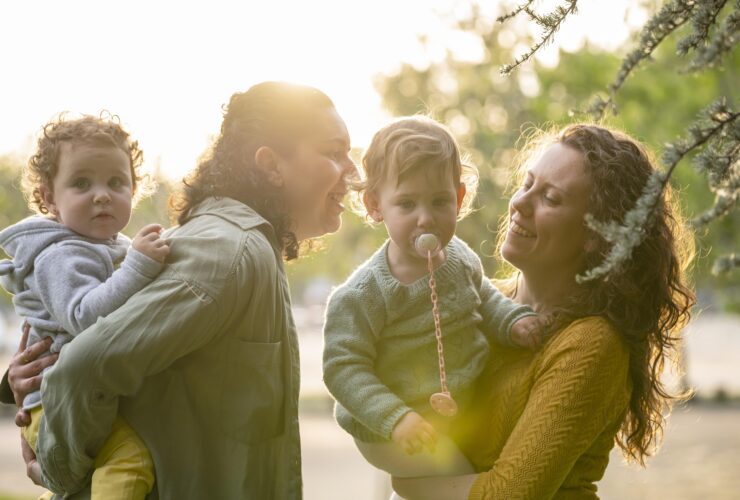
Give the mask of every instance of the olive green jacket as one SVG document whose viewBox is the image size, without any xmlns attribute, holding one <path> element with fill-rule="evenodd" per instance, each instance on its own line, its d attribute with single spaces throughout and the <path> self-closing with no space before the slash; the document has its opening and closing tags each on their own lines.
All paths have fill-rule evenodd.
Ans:
<svg viewBox="0 0 740 500">
<path fill-rule="evenodd" d="M 188 222 L 165 233 L 172 246 L 166 267 L 157 278 L 110 315 L 102 319 L 65 346 L 55 367 L 44 376 L 42 398 L 45 415 L 39 435 L 38 456 L 46 483 L 53 490 L 88 499 L 88 483 L 94 458 L 110 431 L 113 420 L 119 412 L 146 442 L 155 463 L 156 485 L 149 499 L 298 499 L 302 496 L 300 447 L 298 427 L 299 354 L 288 289 L 280 252 L 270 225 L 252 209 L 232 199 L 207 199 L 195 208 Z"/>
</svg>

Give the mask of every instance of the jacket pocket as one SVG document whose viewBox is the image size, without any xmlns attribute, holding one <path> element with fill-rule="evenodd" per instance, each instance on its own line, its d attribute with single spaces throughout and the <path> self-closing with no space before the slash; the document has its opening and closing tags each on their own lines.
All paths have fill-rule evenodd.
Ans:
<svg viewBox="0 0 740 500">
<path fill-rule="evenodd" d="M 221 399 L 221 413 L 215 417 L 220 419 L 225 433 L 239 441 L 249 444 L 267 440 L 282 434 L 284 425 L 284 384 L 283 377 L 284 365 L 281 341 L 270 343 L 248 342 L 232 338 L 226 357 L 224 368 Z"/>
</svg>

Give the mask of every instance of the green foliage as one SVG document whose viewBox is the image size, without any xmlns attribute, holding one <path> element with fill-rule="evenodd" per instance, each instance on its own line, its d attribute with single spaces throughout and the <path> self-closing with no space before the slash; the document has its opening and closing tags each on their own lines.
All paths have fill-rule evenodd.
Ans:
<svg viewBox="0 0 740 500">
<path fill-rule="evenodd" d="M 507 79 L 497 74 L 500 67 L 517 58 L 511 49 L 498 43 L 509 27 L 467 18 L 458 25 L 469 31 L 474 29 L 485 49 L 485 58 L 479 62 L 459 61 L 450 53 L 445 61 L 420 70 L 405 64 L 397 74 L 379 78 L 377 84 L 387 108 L 396 115 L 428 112 L 450 126 L 468 148 L 480 170 L 482 180 L 479 192 L 480 209 L 460 226 L 460 234 L 476 248 L 490 254 L 498 219 L 506 210 L 504 187 L 507 169 L 511 165 L 517 138 L 528 125 L 561 125 L 584 118 L 585 114 L 577 110 L 586 108 L 594 92 L 607 89 L 623 65 L 621 57 L 586 46 L 577 53 L 560 53 L 560 63 L 552 69 L 532 60 Z M 665 143 L 684 135 L 688 124 L 719 95 L 726 95 L 732 103 L 736 101 L 740 57 L 737 51 L 724 54 L 724 64 L 677 76 L 677 69 L 685 67 L 674 46 L 663 44 L 652 48 L 653 64 L 631 69 L 629 81 L 620 83 L 619 94 L 614 97 L 620 113 L 608 117 L 603 122 L 626 130 L 641 139 L 656 153 L 662 151 Z M 713 206 L 714 195 L 703 176 L 692 168 L 678 168 L 671 181 L 689 218 L 697 216 Z M 729 308 L 740 307 L 737 282 L 730 276 L 713 276 L 710 272 L 712 259 L 700 258 L 696 265 L 696 281 L 704 296 L 711 294 L 711 298 Z M 740 221 L 734 216 L 714 222 L 711 231 L 697 229 L 700 255 L 734 252 L 740 237 Z M 524 94 L 534 80 L 539 88 L 535 96 Z M 493 259 L 483 259 L 490 273 L 497 267 Z M 676 31 L 680 37 L 688 37 L 690 25 Z"/>
<path fill-rule="evenodd" d="M 32 213 L 28 208 L 25 200 L 19 188 L 20 184 L 20 176 L 21 164 L 19 160 L 10 156 L 0 157 L 0 229 L 6 227 L 31 214 Z M 10 295 L 0 286 L 0 307 L 4 307 L 10 305 Z M 0 259 L 6 259 L 7 255 L 0 249 Z"/>
</svg>

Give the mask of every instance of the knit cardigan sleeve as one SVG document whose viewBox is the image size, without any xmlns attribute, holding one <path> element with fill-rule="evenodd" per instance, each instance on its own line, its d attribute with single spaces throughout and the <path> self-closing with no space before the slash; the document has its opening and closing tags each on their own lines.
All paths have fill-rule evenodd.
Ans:
<svg viewBox="0 0 740 500">
<path fill-rule="evenodd" d="M 366 284 L 358 286 L 343 285 L 334 292 L 328 302 L 324 332 L 323 377 L 329 391 L 339 404 L 345 408 L 356 420 L 375 433 L 389 440 L 393 428 L 401 417 L 412 410 L 381 381 L 374 370 L 376 354 L 375 342 L 382 329 L 386 312 L 381 292 Z"/>
<path fill-rule="evenodd" d="M 537 315 L 530 307 L 515 302 L 500 292 L 493 284 L 489 278 L 485 276 L 480 258 L 468 247 L 463 243 L 463 254 L 472 276 L 474 285 L 478 288 L 478 293 L 481 300 L 479 311 L 482 317 L 481 328 L 487 337 L 503 345 L 514 345 L 511 340 L 511 328 L 514 323 L 525 316 Z"/>
<path fill-rule="evenodd" d="M 618 420 L 625 410 L 629 395 L 624 393 L 628 376 L 629 354 L 620 337 L 604 319 L 587 318 L 573 323 L 546 345 L 534 372 L 534 381 L 524 410 L 491 470 L 479 475 L 470 491 L 469 499 L 540 499 L 551 498 L 556 494 L 576 462 L 610 423 Z"/>
</svg>

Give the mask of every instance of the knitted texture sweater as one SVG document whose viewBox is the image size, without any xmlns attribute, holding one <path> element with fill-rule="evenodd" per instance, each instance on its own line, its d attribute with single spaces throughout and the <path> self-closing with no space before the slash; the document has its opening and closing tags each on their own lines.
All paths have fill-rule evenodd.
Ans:
<svg viewBox="0 0 740 500">
<path fill-rule="evenodd" d="M 596 499 L 596 482 L 602 478 L 618 431 L 627 411 L 632 388 L 628 371 L 629 357 L 627 346 L 613 326 L 602 317 L 589 317 L 575 321 L 561 331 L 536 353 L 502 347 L 494 349 L 490 365 L 481 379 L 476 400 L 474 417 L 455 427 L 454 437 L 476 468 L 486 471 L 479 475 L 469 495 L 469 499 Z"/>
<path fill-rule="evenodd" d="M 428 275 L 408 285 L 401 284 L 391 273 L 387 261 L 387 241 L 372 257 L 358 268 L 329 298 L 324 331 L 324 382 L 336 401 L 336 418 L 341 427 L 361 441 L 372 442 L 389 440 L 392 430 L 403 415 L 413 410 L 425 415 L 431 412 L 428 401 L 430 395 L 441 390 L 435 332 Z M 488 361 L 490 336 L 505 342 L 512 324 L 523 316 L 533 314 L 530 308 L 515 303 L 501 294 L 483 274 L 480 260 L 472 250 L 458 238 L 453 238 L 446 248 L 446 261 L 434 272 L 437 283 L 448 389 L 463 411 L 470 399 L 472 385 Z"/>
</svg>

